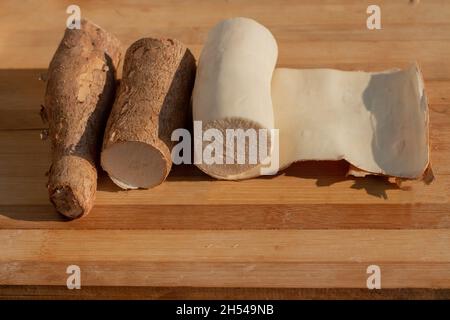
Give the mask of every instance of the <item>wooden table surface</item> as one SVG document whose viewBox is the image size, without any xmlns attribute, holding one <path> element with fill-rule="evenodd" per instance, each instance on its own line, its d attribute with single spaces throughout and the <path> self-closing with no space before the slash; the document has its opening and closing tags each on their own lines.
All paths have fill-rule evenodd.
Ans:
<svg viewBox="0 0 450 320">
<path fill-rule="evenodd" d="M 43 127 L 38 112 L 43 99 L 44 85 L 38 78 L 44 72 L 62 36 L 67 16 L 66 7 L 74 1 L 0 1 L 0 297 L 87 298 L 311 298 L 343 297 L 376 298 L 402 297 L 450 298 L 450 0 L 380 0 L 382 30 L 366 29 L 367 6 L 374 1 L 347 0 L 177 1 L 77 1 L 82 14 L 118 36 L 126 46 L 142 37 L 174 37 L 186 43 L 198 58 L 208 30 L 221 19 L 236 16 L 251 17 L 267 26 L 277 38 L 279 49 L 278 66 L 302 68 L 327 67 L 348 70 L 377 70 L 406 66 L 418 60 L 424 74 L 430 106 L 432 163 L 436 179 L 430 186 L 416 181 L 400 188 L 381 178 L 345 178 L 346 162 L 309 162 L 296 164 L 279 175 L 238 182 L 215 181 L 193 167 L 185 166 L 175 168 L 165 183 L 152 190 L 121 191 L 103 174 L 100 179 L 95 207 L 88 217 L 74 221 L 64 221 L 48 203 L 45 173 L 49 166 L 49 143 L 40 140 L 39 133 Z M 366 267 L 373 264 L 380 266 L 382 291 L 368 291 Z M 66 267 L 73 264 L 81 267 L 81 290 L 66 289 Z"/>
</svg>

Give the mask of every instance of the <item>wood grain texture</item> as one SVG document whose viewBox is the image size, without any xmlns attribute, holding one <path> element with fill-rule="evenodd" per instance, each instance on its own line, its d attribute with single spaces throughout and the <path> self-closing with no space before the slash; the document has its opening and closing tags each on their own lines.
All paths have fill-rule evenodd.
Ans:
<svg viewBox="0 0 450 320">
<path fill-rule="evenodd" d="M 413 288 L 372 290 L 354 288 L 350 289 L 296 288 L 245 288 L 179 287 L 115 287 L 95 286 L 85 287 L 81 290 L 69 290 L 64 286 L 0 286 L 1 299 L 34 299 L 45 300 L 66 299 L 70 300 L 87 299 L 103 299 L 125 300 L 129 299 L 138 300 L 148 299 L 171 300 L 183 299 L 196 300 L 213 300 L 217 299 L 226 300 L 232 299 L 245 300 L 265 300 L 272 299 L 276 300 L 315 299 L 325 300 L 330 299 L 356 299 L 385 300 L 389 299 L 414 300 L 418 299 L 435 300 L 450 300 L 450 289 L 417 289 Z"/>
<path fill-rule="evenodd" d="M 450 62 L 450 2 L 443 0 L 427 0 L 415 5 L 407 0 L 377 0 L 382 12 L 382 31 L 366 30 L 366 9 L 370 1 L 350 0 L 296 0 L 226 1 L 193 0 L 77 1 L 83 15 L 116 35 L 126 46 L 142 37 L 174 37 L 185 43 L 197 58 L 209 29 L 221 19 L 236 16 L 252 17 L 269 27 L 277 39 L 279 47 L 278 65 L 297 68 L 328 67 L 350 70 L 377 70 L 406 66 L 417 60 L 424 74 L 430 110 L 431 157 L 436 180 L 430 185 L 414 182 L 399 188 L 382 178 L 344 178 L 347 164 L 343 162 L 308 162 L 295 164 L 279 175 L 239 182 L 215 181 L 191 166 L 176 166 L 164 184 L 152 190 L 120 191 L 103 173 L 100 178 L 96 205 L 89 216 L 82 220 L 66 221 L 53 210 L 47 199 L 45 173 L 49 165 L 49 143 L 38 138 L 43 126 L 38 114 L 46 85 L 38 78 L 43 74 L 63 34 L 69 1 L 5 1 L 0 4 L 0 60 L 0 298 L 148 298 L 153 299 L 176 298 L 361 298 L 448 298 L 450 285 Z M 64 289 L 68 264 L 78 264 L 82 270 L 82 291 Z M 382 271 L 382 291 L 365 290 L 368 264 L 378 264 Z"/>
<path fill-rule="evenodd" d="M 90 286 L 152 286 L 249 287 L 366 288 L 366 267 L 371 264 L 378 264 L 383 271 L 383 288 L 421 288 L 430 286 L 434 288 L 447 288 L 450 284 L 450 232 L 439 230 L 387 230 L 381 231 L 365 230 L 255 231 L 198 231 L 161 230 L 155 231 L 139 230 L 1 230 L 0 241 L 5 247 L 0 258 L 0 282 L 14 285 L 64 285 L 66 278 L 65 270 L 69 264 L 78 264 L 83 272 L 83 284 Z M 419 260 L 415 252 L 422 252 Z"/>
</svg>

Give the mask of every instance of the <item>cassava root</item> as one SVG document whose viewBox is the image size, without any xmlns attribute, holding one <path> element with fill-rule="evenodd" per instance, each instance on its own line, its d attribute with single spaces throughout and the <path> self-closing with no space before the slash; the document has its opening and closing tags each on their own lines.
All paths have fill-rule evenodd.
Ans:
<svg viewBox="0 0 450 320">
<path fill-rule="evenodd" d="M 49 198 L 58 212 L 70 218 L 78 218 L 89 213 L 93 205 L 97 187 L 97 175 L 96 164 L 106 121 L 114 98 L 116 77 L 115 73 L 122 55 L 121 46 L 118 40 L 113 36 L 94 24 L 86 20 L 81 20 L 81 29 L 66 29 L 64 36 L 49 66 L 47 84 L 45 96 L 45 105 L 42 110 L 43 118 L 48 121 L 52 153 L 51 157 L 52 163 L 49 173 L 48 186 Z"/>
<path fill-rule="evenodd" d="M 124 189 L 149 188 L 158 185 L 164 181 L 170 171 L 172 163 L 171 156 L 171 150 L 174 144 L 171 140 L 172 133 L 175 129 L 186 127 L 189 121 L 191 112 L 190 100 L 195 78 L 196 66 L 194 57 L 186 46 L 177 40 L 144 38 L 137 41 L 127 50 L 124 61 L 123 75 L 116 99 L 107 124 L 101 158 L 102 167 L 106 170 L 113 181 L 120 187 Z"/>
</svg>

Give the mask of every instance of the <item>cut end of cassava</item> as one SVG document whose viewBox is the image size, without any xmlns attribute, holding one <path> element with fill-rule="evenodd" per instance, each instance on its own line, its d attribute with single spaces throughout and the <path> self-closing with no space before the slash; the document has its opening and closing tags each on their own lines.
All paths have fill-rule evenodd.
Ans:
<svg viewBox="0 0 450 320">
<path fill-rule="evenodd" d="M 134 141 L 123 141 L 111 145 L 102 151 L 101 158 L 102 167 L 106 170 L 113 182 L 121 188 L 126 189 L 151 188 L 160 184 L 165 180 L 170 170 L 171 162 L 163 152 L 153 146 L 146 143 Z"/>
<path fill-rule="evenodd" d="M 204 137 L 210 129 L 215 130 L 216 133 L 212 139 L 207 139 L 203 138 L 202 145 L 202 161 L 197 165 L 201 170 L 209 175 L 218 179 L 231 180 L 240 180 L 255 177 L 260 175 L 260 169 L 267 159 L 271 154 L 271 139 L 270 130 L 252 120 L 234 117 L 206 122 L 202 128 Z M 238 147 L 239 143 L 243 147 L 240 151 Z M 266 155 L 263 159 L 259 156 L 262 154 Z M 252 160 L 251 151 L 255 156 Z M 264 136 L 265 141 L 260 138 Z M 221 149 L 221 155 L 219 149 Z"/>
</svg>

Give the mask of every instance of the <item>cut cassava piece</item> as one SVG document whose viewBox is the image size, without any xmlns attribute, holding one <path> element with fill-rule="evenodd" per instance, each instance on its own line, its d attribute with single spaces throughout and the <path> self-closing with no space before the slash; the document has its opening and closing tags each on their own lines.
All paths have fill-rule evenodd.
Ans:
<svg viewBox="0 0 450 320">
<path fill-rule="evenodd" d="M 428 109 L 421 72 L 416 65 L 404 70 L 392 70 L 381 72 L 344 71 L 327 69 L 275 69 L 277 54 L 277 44 L 269 30 L 255 21 L 247 18 L 234 18 L 223 21 L 211 30 L 200 57 L 193 98 L 193 120 L 203 122 L 203 129 L 216 129 L 221 132 L 238 127 L 245 129 L 278 129 L 277 139 L 272 142 L 270 149 L 272 161 L 278 169 L 282 169 L 297 161 L 314 160 L 339 160 L 344 159 L 361 172 L 410 179 L 422 179 L 429 163 Z M 212 176 L 223 179 L 240 179 L 261 176 L 262 165 L 247 166 L 216 163 L 209 164 L 204 162 L 198 165 L 201 169 Z M 210 145 L 209 140 L 203 138 L 203 155 Z M 349 175 L 357 171 L 350 170 Z M 242 141 L 248 145 L 250 141 Z"/>
<path fill-rule="evenodd" d="M 174 143 L 171 139 L 172 132 L 176 129 L 186 127 L 190 118 L 190 101 L 195 78 L 196 66 L 194 57 L 188 48 L 178 40 L 145 38 L 137 41 L 129 47 L 125 55 L 122 79 L 114 105 L 106 128 L 101 159 L 102 166 L 108 173 L 111 179 L 120 187 L 125 189 L 148 188 L 158 185 L 164 181 L 170 171 L 172 165 L 171 152 Z"/>
<path fill-rule="evenodd" d="M 120 61 L 122 53 L 120 42 L 112 35 L 89 21 L 82 19 L 80 29 L 66 29 L 64 36 L 49 66 L 47 84 L 45 96 L 45 104 L 42 110 L 43 116 L 49 122 L 49 135 L 52 147 L 52 163 L 49 173 L 48 188 L 50 200 L 58 212 L 70 218 L 77 218 L 87 214 L 93 206 L 97 185 L 97 174 L 96 165 L 102 138 L 107 118 L 114 99 L 116 78 L 115 71 Z"/>
<path fill-rule="evenodd" d="M 227 131 L 243 129 L 247 132 L 257 132 L 261 129 L 269 130 L 274 128 L 274 122 L 271 97 L 271 81 L 278 54 L 276 42 L 269 30 L 252 20 L 244 18 L 236 18 L 226 20 L 220 23 L 210 31 L 200 57 L 193 97 L 193 119 L 202 122 L 202 127 L 205 132 L 210 129 L 217 130 L 218 135 L 222 137 L 223 150 L 215 150 L 212 161 L 207 160 L 205 151 L 200 160 L 196 151 L 196 163 L 199 168 L 210 175 L 217 178 L 236 179 L 251 172 L 256 171 L 265 159 L 259 157 L 251 163 L 249 153 L 251 144 L 244 135 L 227 138 Z M 238 144 L 243 145 L 245 152 L 244 163 L 238 163 Z M 270 154 L 271 142 L 270 135 L 264 135 L 266 152 Z M 204 151 L 208 146 L 208 139 L 202 139 L 201 143 Z M 262 145 L 260 137 L 256 134 L 255 144 Z M 227 147 L 233 154 L 227 154 Z M 195 135 L 196 139 L 203 137 Z M 234 160 L 234 164 L 227 161 Z"/>
</svg>

